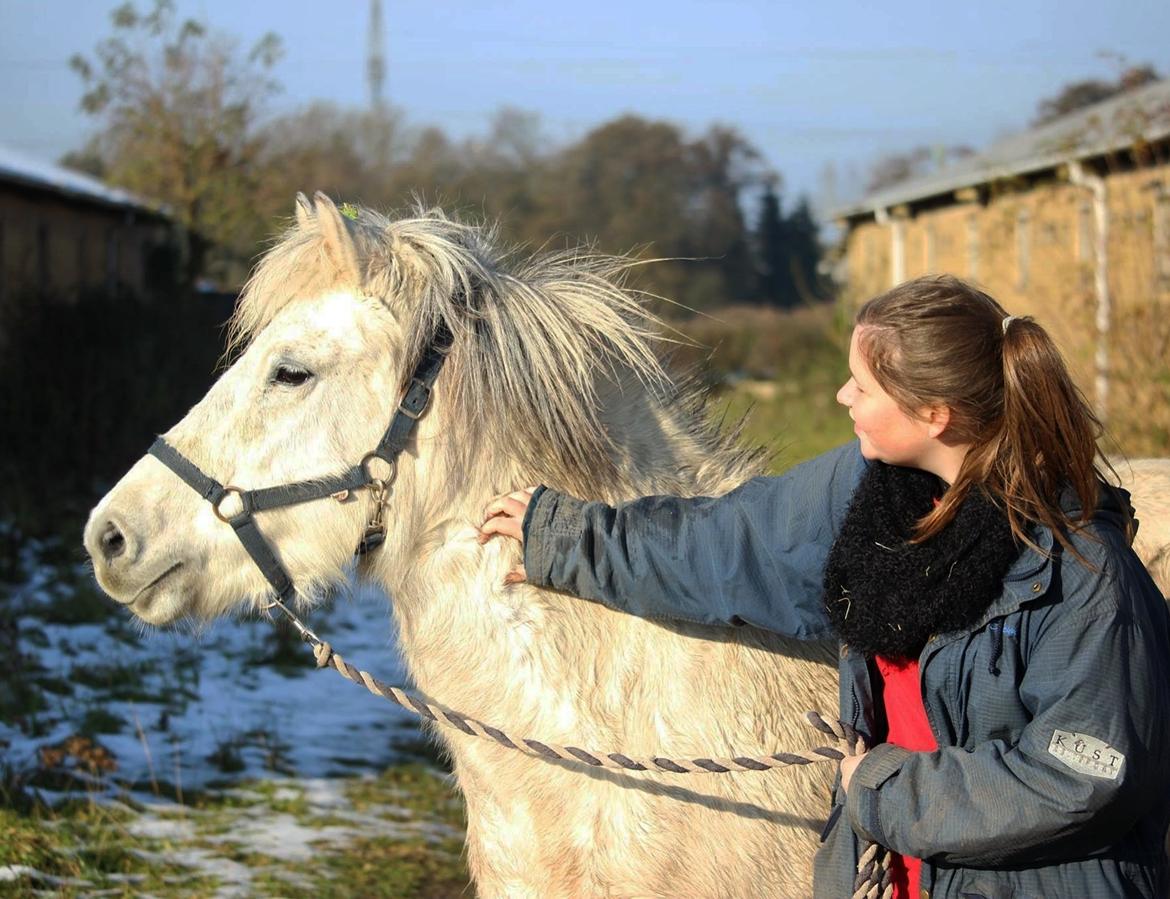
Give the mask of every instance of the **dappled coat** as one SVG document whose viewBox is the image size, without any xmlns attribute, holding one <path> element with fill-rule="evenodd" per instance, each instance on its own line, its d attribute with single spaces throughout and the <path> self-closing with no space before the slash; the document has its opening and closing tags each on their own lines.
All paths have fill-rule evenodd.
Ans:
<svg viewBox="0 0 1170 899">
<path fill-rule="evenodd" d="M 1033 535 L 1043 554 L 1027 548 L 1008 572 L 1001 594 L 969 631 L 932 636 L 919 657 L 924 704 L 939 750 L 915 754 L 884 742 L 867 659 L 843 646 L 840 655 L 841 716 L 876 745 L 857 768 L 847 797 L 836 788 L 817 860 L 816 896 L 851 896 L 859 834 L 905 855 L 923 858 L 922 887 L 937 899 L 1005 899 L 1009 897 L 1163 897 L 1169 887 L 1163 843 L 1170 818 L 1170 630 L 1166 604 L 1126 541 L 1123 510 L 1104 494 L 1091 525 L 1072 539 L 1088 565 L 1060 551 L 1050 532 L 1038 528 Z M 525 520 L 525 565 L 529 579 L 644 617 L 682 619 L 717 626 L 754 625 L 799 638 L 824 639 L 829 627 L 820 596 L 824 562 L 866 464 L 855 442 L 819 457 L 778 478 L 757 478 L 722 498 L 649 497 L 613 508 L 542 489 L 534 497 Z"/>
</svg>

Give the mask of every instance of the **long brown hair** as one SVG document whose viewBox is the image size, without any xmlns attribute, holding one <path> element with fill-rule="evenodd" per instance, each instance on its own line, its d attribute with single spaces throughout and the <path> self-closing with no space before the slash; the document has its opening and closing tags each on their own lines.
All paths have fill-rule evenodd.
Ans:
<svg viewBox="0 0 1170 899">
<path fill-rule="evenodd" d="M 1098 505 L 1102 469 L 1113 470 L 1097 449 L 1103 426 L 1070 376 L 1061 354 L 1044 328 L 1030 317 L 1012 317 L 989 295 L 953 276 L 929 276 L 908 281 L 865 303 L 856 316 L 860 347 L 878 383 L 908 415 L 919 415 L 924 406 L 946 406 L 951 412 L 946 435 L 970 447 L 957 476 L 934 509 L 918 522 L 914 541 L 925 541 L 947 526 L 970 491 L 981 488 L 1004 511 L 1016 540 L 1036 548 L 1026 529 L 1030 521 L 1050 528 L 1060 544 L 1082 558 L 1069 543 L 1068 532 L 1089 520 Z M 1074 519 L 1061 509 L 1060 494 L 1071 488 L 1079 498 L 1079 517 Z"/>
</svg>

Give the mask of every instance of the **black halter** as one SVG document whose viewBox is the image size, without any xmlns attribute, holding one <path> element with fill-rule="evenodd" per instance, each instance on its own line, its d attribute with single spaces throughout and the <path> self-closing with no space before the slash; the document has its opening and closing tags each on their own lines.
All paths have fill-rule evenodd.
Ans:
<svg viewBox="0 0 1170 899">
<path fill-rule="evenodd" d="M 390 485 L 396 476 L 398 457 L 406 445 L 417 421 L 429 406 L 432 389 L 452 344 L 452 336 L 445 324 L 440 324 L 413 373 L 408 387 L 388 428 L 376 448 L 364 456 L 360 463 L 344 474 L 251 490 L 221 484 L 206 474 L 160 436 L 147 451 L 157 458 L 212 505 L 217 516 L 233 528 L 244 547 L 276 592 L 280 600 L 290 600 L 295 586 L 275 553 L 256 525 L 254 513 L 329 497 L 344 500 L 351 490 L 370 489 L 374 498 L 374 511 L 355 553 L 362 554 L 379 546 L 385 540 L 382 516 Z M 390 465 L 390 474 L 378 479 L 369 470 L 370 463 L 377 458 Z M 229 514 L 221 509 L 223 502 L 232 494 L 238 498 L 240 511 Z"/>
</svg>

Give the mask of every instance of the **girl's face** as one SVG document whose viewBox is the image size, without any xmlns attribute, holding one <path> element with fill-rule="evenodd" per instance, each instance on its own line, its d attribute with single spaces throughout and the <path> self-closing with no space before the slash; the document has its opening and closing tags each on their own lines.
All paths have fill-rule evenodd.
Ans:
<svg viewBox="0 0 1170 899">
<path fill-rule="evenodd" d="M 908 415 L 879 384 L 872 373 L 859 345 L 859 336 L 864 326 L 857 326 L 852 335 L 849 354 L 850 379 L 837 392 L 837 401 L 847 408 L 854 423 L 863 456 L 871 460 L 878 460 L 895 465 L 933 470 L 933 461 L 939 450 L 939 442 L 936 438 L 940 430 L 929 409 L 923 409 L 921 417 Z"/>
</svg>

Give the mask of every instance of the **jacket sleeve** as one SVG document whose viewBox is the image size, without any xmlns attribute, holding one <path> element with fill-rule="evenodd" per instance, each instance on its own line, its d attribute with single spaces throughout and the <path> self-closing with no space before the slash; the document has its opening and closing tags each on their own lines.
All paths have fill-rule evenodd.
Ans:
<svg viewBox="0 0 1170 899">
<path fill-rule="evenodd" d="M 825 639 L 831 632 L 820 601 L 826 556 L 865 464 L 854 442 L 796 467 L 783 476 L 755 478 L 723 497 L 647 497 L 612 507 L 543 489 L 532 500 L 524 524 L 524 562 L 529 581 L 577 595 L 641 617 L 682 620 L 714 625 L 752 625 L 801 639 Z"/>
<path fill-rule="evenodd" d="M 1081 580 L 1076 593 L 1101 593 L 1093 603 L 1084 595 L 1064 595 L 1075 612 L 1057 617 L 1033 646 L 1019 690 L 1033 716 L 1013 746 L 999 739 L 972 748 L 950 747 L 932 752 L 910 752 L 886 743 L 875 747 L 857 767 L 845 801 L 848 816 L 857 833 L 899 853 L 946 864 L 979 867 L 1040 864 L 1082 857 L 1116 843 L 1166 795 L 1170 680 L 1167 676 L 1168 631 L 1164 603 L 1139 575 L 1118 579 L 1113 565 Z M 1116 559 L 1124 570 L 1129 559 Z"/>
</svg>

